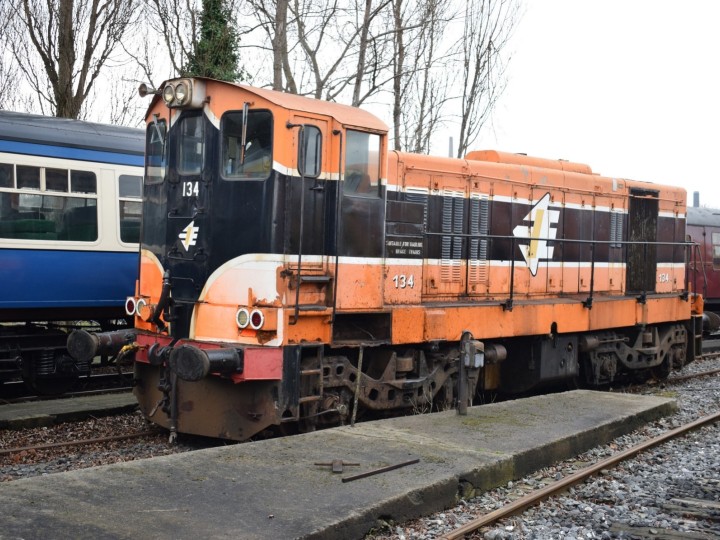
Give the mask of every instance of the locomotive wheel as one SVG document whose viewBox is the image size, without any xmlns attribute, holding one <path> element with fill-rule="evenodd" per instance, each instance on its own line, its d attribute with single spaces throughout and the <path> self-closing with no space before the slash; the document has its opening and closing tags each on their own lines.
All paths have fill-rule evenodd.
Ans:
<svg viewBox="0 0 720 540">
<path fill-rule="evenodd" d="M 655 379 L 659 381 L 663 381 L 667 379 L 671 371 L 671 363 L 669 355 L 665 355 L 665 356 L 661 364 L 651 369 L 651 374 Z"/>
</svg>

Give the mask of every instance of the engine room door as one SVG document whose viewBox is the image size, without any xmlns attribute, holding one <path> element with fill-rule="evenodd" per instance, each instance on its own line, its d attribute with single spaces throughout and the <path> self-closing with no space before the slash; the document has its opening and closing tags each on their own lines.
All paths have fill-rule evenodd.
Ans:
<svg viewBox="0 0 720 540">
<path fill-rule="evenodd" d="M 341 309 L 368 309 L 382 306 L 383 266 L 378 262 L 383 258 L 385 210 L 385 189 L 380 179 L 381 140 L 380 135 L 347 128 L 345 133 L 344 156 L 344 173 L 341 185 L 339 236 L 337 249 L 341 264 L 337 302 L 337 307 Z M 352 284 L 350 289 L 347 284 Z"/>
<path fill-rule="evenodd" d="M 655 292 L 657 262 L 657 245 L 648 243 L 653 243 L 657 241 L 657 224 L 659 207 L 657 191 L 631 188 L 628 215 L 628 238 L 626 264 L 626 292 Z"/>
</svg>

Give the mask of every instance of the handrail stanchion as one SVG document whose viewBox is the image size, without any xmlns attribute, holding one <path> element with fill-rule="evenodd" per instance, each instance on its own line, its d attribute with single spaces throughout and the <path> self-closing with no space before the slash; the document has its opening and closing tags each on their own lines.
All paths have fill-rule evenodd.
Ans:
<svg viewBox="0 0 720 540">
<path fill-rule="evenodd" d="M 589 295 L 587 299 L 583 303 L 586 308 L 591 309 L 593 304 L 594 284 L 595 257 L 595 241 L 593 240 L 590 246 L 591 254 L 591 265 L 590 288 Z"/>
<path fill-rule="evenodd" d="M 514 283 L 515 251 L 515 237 L 511 237 L 511 250 L 510 254 L 511 264 L 510 288 L 508 300 L 503 304 L 503 309 L 508 311 L 512 311 L 513 307 Z"/>
</svg>

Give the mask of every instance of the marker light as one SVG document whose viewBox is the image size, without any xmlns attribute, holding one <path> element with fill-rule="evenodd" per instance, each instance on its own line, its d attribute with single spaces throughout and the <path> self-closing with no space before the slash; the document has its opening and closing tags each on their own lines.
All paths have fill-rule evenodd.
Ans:
<svg viewBox="0 0 720 540">
<path fill-rule="evenodd" d="M 125 306 L 125 310 L 127 315 L 130 316 L 134 316 L 136 313 L 136 301 L 134 297 L 127 297 L 126 299 Z"/>
<path fill-rule="evenodd" d="M 241 329 L 246 328 L 250 322 L 250 315 L 247 309 L 243 308 L 239 308 L 236 314 L 236 320 L 237 326 Z"/>
<path fill-rule="evenodd" d="M 147 302 L 145 299 L 141 298 L 137 300 L 136 305 L 135 314 L 140 317 L 142 318 L 141 312 L 143 308 L 147 307 Z"/>
<path fill-rule="evenodd" d="M 261 311 L 257 310 L 253 310 L 250 315 L 250 325 L 252 329 L 259 330 L 263 326 L 264 322 L 264 316 Z"/>
</svg>

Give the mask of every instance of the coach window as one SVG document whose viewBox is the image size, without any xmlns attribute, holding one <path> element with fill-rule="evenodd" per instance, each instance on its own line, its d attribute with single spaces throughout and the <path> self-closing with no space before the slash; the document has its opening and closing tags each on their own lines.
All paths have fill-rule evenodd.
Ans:
<svg viewBox="0 0 720 540">
<path fill-rule="evenodd" d="M 46 190 L 51 191 L 68 192 L 68 171 L 64 169 L 54 169 L 48 168 L 45 170 L 46 184 Z"/>
<path fill-rule="evenodd" d="M 120 227 L 120 237 L 122 242 L 131 243 L 138 243 L 140 235 L 141 207 L 142 185 L 142 177 L 133 175 L 119 175 L 119 205 Z"/>
<path fill-rule="evenodd" d="M 178 143 L 177 149 L 178 155 L 178 173 L 182 175 L 199 175 L 203 167 L 204 143 L 203 115 L 198 114 L 190 116 L 184 116 L 180 121 Z"/>
<path fill-rule="evenodd" d="M 243 152 L 243 112 L 239 111 L 226 113 L 223 117 L 221 126 L 222 136 L 222 150 L 221 161 L 223 178 L 231 180 L 264 179 L 268 177 L 272 168 L 272 116 L 269 111 L 261 110 L 250 110 L 248 116 L 245 131 L 245 146 Z"/>
<path fill-rule="evenodd" d="M 713 232 L 711 237 L 712 243 L 712 252 L 713 268 L 716 270 L 720 269 L 720 233 L 716 232 Z"/>
<path fill-rule="evenodd" d="M 0 188 L 14 188 L 14 167 L 12 164 L 4 163 L 0 163 Z"/>
<path fill-rule="evenodd" d="M 73 170 L 71 173 L 71 190 L 73 193 L 96 194 L 97 192 L 97 179 L 95 173 L 84 171 L 77 171 Z"/>
<path fill-rule="evenodd" d="M 146 133 L 146 139 L 145 182 L 148 184 L 157 184 L 163 182 L 165 175 L 165 170 L 166 164 L 165 159 L 165 141 L 167 134 L 166 123 L 164 119 L 149 123 Z"/>
<path fill-rule="evenodd" d="M 33 189 L 40 190 L 40 167 L 24 166 L 19 165 L 16 167 L 17 179 L 17 188 L 22 189 Z"/>
<path fill-rule="evenodd" d="M 379 180 L 380 169 L 379 165 L 380 155 L 380 139 L 378 135 L 351 130 L 347 130 L 345 173 L 344 186 L 343 190 L 346 195 L 355 195 L 369 197 L 379 196 Z"/>
</svg>

